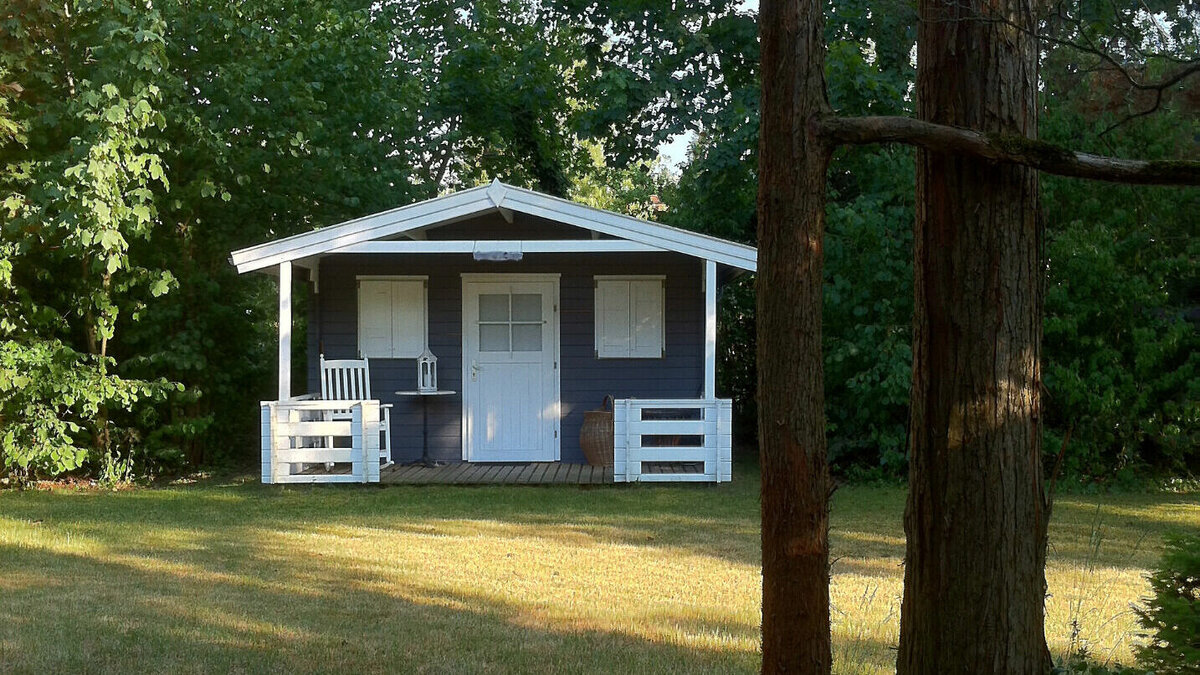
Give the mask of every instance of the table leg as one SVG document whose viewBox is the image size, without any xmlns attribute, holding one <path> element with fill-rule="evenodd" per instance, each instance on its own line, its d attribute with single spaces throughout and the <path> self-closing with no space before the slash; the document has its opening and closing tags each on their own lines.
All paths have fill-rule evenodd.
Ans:
<svg viewBox="0 0 1200 675">
<path fill-rule="evenodd" d="M 426 466 L 432 466 L 428 453 L 428 413 L 427 409 L 429 396 L 420 396 L 422 404 L 422 434 L 423 438 L 422 455 L 422 463 Z"/>
</svg>

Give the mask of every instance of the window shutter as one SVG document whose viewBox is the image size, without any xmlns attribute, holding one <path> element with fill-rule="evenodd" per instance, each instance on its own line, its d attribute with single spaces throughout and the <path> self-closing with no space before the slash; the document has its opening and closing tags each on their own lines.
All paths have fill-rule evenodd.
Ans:
<svg viewBox="0 0 1200 675">
<path fill-rule="evenodd" d="M 596 353 L 599 358 L 661 358 L 664 348 L 664 299 L 663 282 L 661 278 L 630 277 L 626 278 L 597 278 L 595 289 L 595 331 Z"/>
<path fill-rule="evenodd" d="M 660 358 L 663 353 L 663 285 L 660 280 L 639 280 L 630 282 L 630 294 L 632 298 L 632 309 L 630 313 L 633 319 L 632 334 L 632 343 L 630 347 L 630 356 L 644 358 Z"/>
<path fill-rule="evenodd" d="M 419 280 L 392 281 L 391 310 L 391 329 L 392 343 L 390 347 L 390 356 L 394 358 L 417 358 L 425 350 L 426 332 L 425 283 Z"/>
<path fill-rule="evenodd" d="M 370 358 L 390 358 L 392 354 L 393 321 L 392 312 L 392 282 L 381 280 L 360 280 L 358 309 L 359 315 L 359 325 L 358 345 L 360 356 Z"/>
<path fill-rule="evenodd" d="M 628 356 L 630 345 L 630 308 L 629 281 L 600 280 L 596 286 L 596 348 L 598 356 L 617 357 Z"/>
</svg>

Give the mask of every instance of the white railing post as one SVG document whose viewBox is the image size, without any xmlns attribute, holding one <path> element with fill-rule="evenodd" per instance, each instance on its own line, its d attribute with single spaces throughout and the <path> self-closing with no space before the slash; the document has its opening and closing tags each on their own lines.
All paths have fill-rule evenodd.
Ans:
<svg viewBox="0 0 1200 675">
<path fill-rule="evenodd" d="M 730 482 L 732 478 L 732 458 L 731 454 L 732 440 L 732 400 L 721 399 L 715 402 L 715 412 L 717 416 L 717 446 L 718 450 L 717 465 L 718 469 L 717 476 L 717 482 Z"/>
<path fill-rule="evenodd" d="M 381 430 L 380 415 L 380 403 L 376 400 L 365 400 L 360 403 L 362 421 L 364 469 L 362 483 L 377 483 L 380 479 L 380 434 Z"/>
<path fill-rule="evenodd" d="M 625 406 L 614 401 L 613 410 L 614 457 L 613 482 L 625 482 L 626 475 L 627 449 L 625 434 L 625 428 L 627 421 L 625 417 L 626 411 Z"/>
<path fill-rule="evenodd" d="M 274 482 L 273 461 L 274 435 L 274 403 L 264 402 L 260 406 L 261 446 L 261 481 L 265 484 L 270 484 Z"/>
<path fill-rule="evenodd" d="M 366 446 L 364 429 L 363 406 L 361 402 L 356 402 L 351 408 L 352 419 L 351 426 L 352 448 L 351 474 L 361 482 L 366 482 L 366 456 Z"/>
<path fill-rule="evenodd" d="M 294 437 L 292 433 L 297 423 L 301 421 L 301 412 L 293 408 L 289 407 L 284 410 L 284 414 L 286 421 L 286 433 L 282 434 L 281 439 L 281 444 L 284 449 L 290 449 L 301 446 L 301 442 L 300 438 Z M 290 475 L 304 471 L 303 463 L 288 462 L 282 465 L 286 467 L 286 475 Z"/>
<path fill-rule="evenodd" d="M 640 435 L 636 447 L 633 441 L 633 432 L 636 426 L 635 410 L 632 399 L 625 399 L 625 418 L 626 422 L 625 429 L 626 461 L 626 482 L 630 482 L 636 479 L 640 473 L 640 459 L 636 450 L 640 445 Z M 640 413 L 636 415 L 640 417 Z"/>
</svg>

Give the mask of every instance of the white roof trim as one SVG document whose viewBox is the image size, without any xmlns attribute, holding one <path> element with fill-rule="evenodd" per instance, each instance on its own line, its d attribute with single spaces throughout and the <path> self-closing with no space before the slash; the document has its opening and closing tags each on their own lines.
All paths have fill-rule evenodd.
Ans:
<svg viewBox="0 0 1200 675">
<path fill-rule="evenodd" d="M 508 185 L 496 180 L 489 185 L 477 187 L 236 251 L 231 254 L 231 261 L 241 273 L 263 269 L 309 256 L 353 250 L 357 244 L 381 239 L 497 210 L 519 212 L 662 249 L 681 253 L 750 271 L 757 271 L 757 252 L 754 247 L 582 205 L 571 201 Z"/>
</svg>

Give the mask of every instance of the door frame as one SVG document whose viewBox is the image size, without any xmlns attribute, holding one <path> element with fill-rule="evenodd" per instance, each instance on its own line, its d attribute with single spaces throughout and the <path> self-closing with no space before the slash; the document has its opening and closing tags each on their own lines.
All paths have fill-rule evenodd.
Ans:
<svg viewBox="0 0 1200 675">
<path fill-rule="evenodd" d="M 462 330 L 460 350 L 462 392 L 461 429 L 462 443 L 461 454 L 463 461 L 473 461 L 469 455 L 468 394 L 469 361 L 467 357 L 467 337 L 471 322 L 467 312 L 467 284 L 479 282 L 509 283 L 537 282 L 553 284 L 552 307 L 552 332 L 554 340 L 553 369 L 554 395 L 553 409 L 554 453 L 553 461 L 561 461 L 562 424 L 561 377 L 561 348 L 560 273 L 461 273 L 461 320 Z"/>
</svg>

